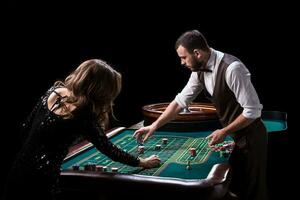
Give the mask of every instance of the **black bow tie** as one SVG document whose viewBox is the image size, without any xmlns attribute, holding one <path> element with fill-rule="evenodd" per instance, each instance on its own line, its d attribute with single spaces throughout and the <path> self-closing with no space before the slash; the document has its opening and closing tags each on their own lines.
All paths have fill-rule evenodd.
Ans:
<svg viewBox="0 0 300 200">
<path fill-rule="evenodd" d="M 207 68 L 200 68 L 199 71 L 204 72 L 212 72 L 212 70 Z"/>
</svg>

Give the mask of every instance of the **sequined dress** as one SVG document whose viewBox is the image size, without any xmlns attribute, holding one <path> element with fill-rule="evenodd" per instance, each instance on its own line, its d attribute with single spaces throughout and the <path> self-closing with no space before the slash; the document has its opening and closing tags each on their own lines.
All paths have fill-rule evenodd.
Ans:
<svg viewBox="0 0 300 200">
<path fill-rule="evenodd" d="M 102 129 L 97 124 L 95 118 L 88 106 L 72 111 L 73 117 L 69 119 L 64 119 L 49 109 L 47 103 L 49 96 L 56 88 L 51 87 L 40 99 L 22 127 L 22 131 L 24 135 L 24 144 L 13 165 L 8 180 L 6 195 L 8 199 L 14 199 L 15 195 L 24 197 L 45 199 L 49 198 L 58 191 L 57 185 L 60 172 L 60 168 L 63 161 L 68 152 L 69 147 L 81 138 L 86 139 L 95 145 L 97 149 L 110 158 L 128 165 L 135 166 L 139 165 L 139 159 L 120 149 L 108 140 Z"/>
</svg>

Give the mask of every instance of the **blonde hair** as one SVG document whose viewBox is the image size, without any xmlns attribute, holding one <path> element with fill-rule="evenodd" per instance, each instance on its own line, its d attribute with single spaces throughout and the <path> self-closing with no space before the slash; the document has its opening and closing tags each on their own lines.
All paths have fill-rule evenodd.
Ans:
<svg viewBox="0 0 300 200">
<path fill-rule="evenodd" d="M 70 103 L 79 108 L 80 107 L 87 105 L 91 106 L 93 112 L 96 116 L 99 125 L 104 128 L 108 123 L 108 114 L 113 111 L 112 106 L 114 100 L 121 91 L 121 74 L 115 70 L 104 61 L 97 59 L 92 59 L 83 62 L 71 73 L 66 77 L 64 81 L 57 81 L 54 85 L 61 85 L 67 88 L 71 93 L 66 102 Z M 72 118 L 72 113 L 67 111 L 67 118 Z"/>
</svg>

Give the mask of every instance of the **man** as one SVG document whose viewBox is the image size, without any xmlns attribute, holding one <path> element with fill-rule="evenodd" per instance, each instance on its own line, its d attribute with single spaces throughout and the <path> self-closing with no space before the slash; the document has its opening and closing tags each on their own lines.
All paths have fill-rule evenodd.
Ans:
<svg viewBox="0 0 300 200">
<path fill-rule="evenodd" d="M 262 106 L 255 90 L 251 82 L 249 71 L 239 59 L 231 55 L 215 50 L 209 46 L 204 36 L 197 29 L 183 33 L 176 42 L 175 47 L 182 64 L 192 71 L 190 78 L 187 84 L 183 89 L 168 106 L 158 119 L 150 125 L 139 129 L 134 133 L 134 137 L 140 142 L 144 142 L 153 134 L 155 130 L 162 126 L 171 120 L 194 100 L 200 92 L 205 92 L 215 106 L 221 123 L 224 128 L 213 131 L 208 137 L 210 146 L 223 142 L 226 136 L 232 136 L 236 144 L 228 162 L 232 165 L 233 177 L 230 189 L 241 199 L 255 199 L 260 200 L 267 199 L 266 184 L 267 134 L 266 129 L 261 119 L 261 114 Z"/>
</svg>

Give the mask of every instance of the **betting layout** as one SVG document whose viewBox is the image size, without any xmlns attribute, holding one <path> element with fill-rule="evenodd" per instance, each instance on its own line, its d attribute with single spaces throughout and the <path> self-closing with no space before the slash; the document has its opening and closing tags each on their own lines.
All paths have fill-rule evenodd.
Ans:
<svg viewBox="0 0 300 200">
<path fill-rule="evenodd" d="M 169 164 L 174 163 L 181 165 L 184 165 L 186 170 L 193 170 L 193 165 L 199 165 L 207 161 L 211 153 L 219 153 L 220 157 L 228 157 L 232 151 L 234 146 L 234 141 L 225 141 L 212 147 L 209 147 L 207 138 L 196 138 L 180 136 L 160 135 L 154 135 L 148 139 L 145 144 L 138 144 L 135 139 L 128 135 L 126 135 L 115 142 L 114 143 L 120 148 L 132 154 L 143 157 L 147 157 L 156 154 L 161 160 L 161 164 L 159 167 L 150 169 L 145 169 L 138 167 L 131 167 L 118 162 L 113 161 L 95 149 L 95 151 L 86 157 L 73 164 L 70 168 L 74 170 L 80 170 L 95 171 L 117 173 L 128 174 L 155 175 L 159 175 Z"/>
</svg>

